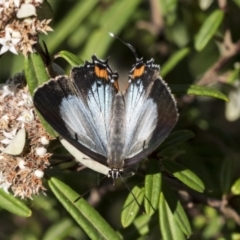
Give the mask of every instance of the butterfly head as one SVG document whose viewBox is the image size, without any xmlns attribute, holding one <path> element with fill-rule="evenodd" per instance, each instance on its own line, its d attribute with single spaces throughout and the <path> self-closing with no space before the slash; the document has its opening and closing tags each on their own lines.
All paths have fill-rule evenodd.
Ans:
<svg viewBox="0 0 240 240">
<path fill-rule="evenodd" d="M 121 177 L 122 173 L 123 175 L 123 169 L 121 169 L 113 168 L 109 170 L 108 177 L 111 177 L 113 180 L 118 178 Z"/>
</svg>

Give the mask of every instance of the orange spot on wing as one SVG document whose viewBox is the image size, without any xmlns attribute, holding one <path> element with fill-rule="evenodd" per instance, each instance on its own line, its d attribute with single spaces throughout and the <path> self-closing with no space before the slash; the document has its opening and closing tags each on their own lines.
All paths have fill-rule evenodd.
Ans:
<svg viewBox="0 0 240 240">
<path fill-rule="evenodd" d="M 103 78 L 107 80 L 108 80 L 108 73 L 106 69 L 102 69 L 97 66 L 95 66 L 94 69 L 95 73 L 97 76 L 98 77 Z"/>
<path fill-rule="evenodd" d="M 139 68 L 135 68 L 132 76 L 133 78 L 140 77 L 142 75 L 143 75 L 145 68 L 145 66 L 143 65 Z"/>
</svg>

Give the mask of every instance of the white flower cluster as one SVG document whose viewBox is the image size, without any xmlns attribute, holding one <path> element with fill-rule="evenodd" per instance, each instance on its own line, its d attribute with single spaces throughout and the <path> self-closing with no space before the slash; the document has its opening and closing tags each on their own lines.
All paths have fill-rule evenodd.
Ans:
<svg viewBox="0 0 240 240">
<path fill-rule="evenodd" d="M 7 193 L 9 189 L 14 193 L 15 196 L 19 196 L 22 198 L 31 198 L 31 196 L 45 190 L 42 184 L 42 179 L 44 175 L 44 172 L 49 165 L 49 161 L 48 160 L 51 154 L 47 152 L 47 146 L 52 138 L 46 133 L 35 112 L 31 96 L 27 89 L 22 73 L 8 80 L 6 84 L 1 84 L 0 87 L 0 188 L 4 189 Z"/>
<path fill-rule="evenodd" d="M 34 44 L 36 44 L 38 40 L 38 34 L 41 32 L 47 34 L 47 31 L 52 31 L 51 27 L 48 26 L 51 20 L 47 19 L 41 21 L 38 19 L 37 12 L 36 8 L 40 6 L 43 2 L 43 0 L 0 0 L 0 44 L 2 47 L 0 51 L 0 55 L 8 51 L 9 51 L 15 54 L 21 53 L 25 55 L 34 51 Z"/>
</svg>

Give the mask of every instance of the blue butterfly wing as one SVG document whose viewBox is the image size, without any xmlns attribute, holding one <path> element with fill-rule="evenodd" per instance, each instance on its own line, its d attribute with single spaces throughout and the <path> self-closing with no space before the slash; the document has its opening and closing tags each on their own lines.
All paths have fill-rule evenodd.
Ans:
<svg viewBox="0 0 240 240">
<path fill-rule="evenodd" d="M 34 104 L 37 109 L 46 120 L 53 128 L 57 132 L 65 139 L 85 154 L 94 159 L 105 164 L 107 159 L 107 153 L 109 130 L 109 125 L 111 117 L 111 112 L 113 100 L 116 94 L 117 90 L 116 86 L 117 74 L 112 72 L 107 63 L 93 56 L 93 63 L 86 62 L 85 66 L 74 67 L 71 72 L 71 77 L 64 76 L 60 76 L 55 79 L 52 79 L 36 90 L 33 98 Z"/>
<path fill-rule="evenodd" d="M 126 110 L 126 127 L 125 148 L 124 146 L 125 156 L 124 167 L 128 167 L 134 165 L 154 151 L 166 138 L 170 134 L 178 119 L 178 114 L 175 100 L 166 84 L 159 76 L 159 66 L 153 64 L 153 60 L 148 61 L 145 65 L 140 58 L 130 73 L 129 84 L 125 94 Z"/>
</svg>

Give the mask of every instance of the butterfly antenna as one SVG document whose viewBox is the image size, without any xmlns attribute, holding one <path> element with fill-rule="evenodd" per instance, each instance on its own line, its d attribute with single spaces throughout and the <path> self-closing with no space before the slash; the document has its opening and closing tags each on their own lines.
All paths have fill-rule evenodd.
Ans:
<svg viewBox="0 0 240 240">
<path fill-rule="evenodd" d="M 134 199 L 139 207 L 140 210 L 142 208 L 138 201 L 136 197 L 131 190 L 122 176 L 120 174 L 120 177 L 123 182 L 128 190 L 132 195 Z"/>
<path fill-rule="evenodd" d="M 99 184 L 102 180 L 106 178 L 106 176 L 103 176 L 99 181 L 98 179 L 98 183 L 93 186 L 88 190 L 81 195 L 80 194 L 78 198 L 74 200 L 74 203 L 76 203 L 79 199 L 83 197 L 87 194 L 94 188 L 98 185 L 99 185 Z"/>
<path fill-rule="evenodd" d="M 138 55 L 135 48 L 130 44 L 123 41 L 122 39 L 110 32 L 109 31 L 109 35 L 112 37 L 116 38 L 117 39 L 129 48 L 135 57 L 137 59 L 138 59 Z"/>
</svg>

